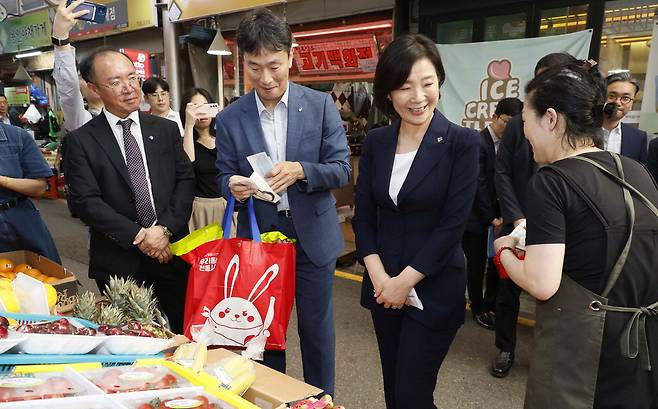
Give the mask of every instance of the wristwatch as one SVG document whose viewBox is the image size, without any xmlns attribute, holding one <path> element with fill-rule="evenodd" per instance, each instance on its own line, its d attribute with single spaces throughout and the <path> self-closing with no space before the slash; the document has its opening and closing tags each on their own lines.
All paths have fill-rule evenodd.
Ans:
<svg viewBox="0 0 658 409">
<path fill-rule="evenodd" d="M 173 234 L 166 226 L 162 225 L 159 226 L 162 227 L 164 235 L 168 238 L 170 238 L 174 235 Z"/>
<path fill-rule="evenodd" d="M 51 40 L 53 45 L 60 46 L 64 46 L 70 43 L 69 38 L 63 38 L 63 39 L 53 36 L 52 35 Z"/>
</svg>

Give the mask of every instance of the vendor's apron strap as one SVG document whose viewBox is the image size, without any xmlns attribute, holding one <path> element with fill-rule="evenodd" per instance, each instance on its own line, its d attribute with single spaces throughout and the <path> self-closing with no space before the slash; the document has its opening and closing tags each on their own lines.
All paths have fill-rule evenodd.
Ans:
<svg viewBox="0 0 658 409">
<path fill-rule="evenodd" d="M 627 323 L 622 333 L 620 342 L 621 344 L 621 354 L 623 357 L 633 359 L 640 355 L 641 363 L 643 369 L 649 371 L 652 369 L 650 359 L 650 355 L 646 331 L 646 317 L 658 319 L 658 301 L 650 306 L 637 308 L 621 307 L 600 304 L 599 308 L 608 311 L 620 312 L 633 314 Z"/>
</svg>

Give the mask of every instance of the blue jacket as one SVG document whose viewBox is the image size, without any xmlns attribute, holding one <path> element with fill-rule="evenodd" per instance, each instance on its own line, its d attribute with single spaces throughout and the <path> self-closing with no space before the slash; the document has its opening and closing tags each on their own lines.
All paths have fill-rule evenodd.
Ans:
<svg viewBox="0 0 658 409">
<path fill-rule="evenodd" d="M 426 276 L 415 288 L 424 307 L 422 311 L 413 307 L 404 307 L 412 317 L 433 328 L 456 328 L 464 322 L 465 288 L 464 256 L 460 243 L 475 197 L 479 169 L 480 137 L 476 131 L 458 126 L 450 122 L 437 110 L 423 139 L 398 196 L 397 207 L 389 196 L 390 178 L 396 150 L 400 125 L 399 121 L 387 127 L 373 130 L 368 134 L 360 159 L 353 224 L 356 237 L 357 256 L 362 261 L 364 257 L 373 254 L 379 254 L 386 271 L 390 276 L 396 276 L 409 265 Z M 364 278 L 361 302 L 365 308 L 384 308 L 375 302 L 372 283 L 366 273 Z"/>
<path fill-rule="evenodd" d="M 621 125 L 622 140 L 621 145 L 621 153 L 622 155 L 636 160 L 644 164 L 648 163 L 647 162 L 648 149 L 647 146 L 648 142 L 647 133 L 641 130 L 623 123 Z"/>
<path fill-rule="evenodd" d="M 287 139 L 286 146 L 286 161 L 300 161 L 307 179 L 295 183 L 287 189 L 288 198 L 294 226 L 300 243 L 309 258 L 315 265 L 323 266 L 335 260 L 344 248 L 344 240 L 339 226 L 334 197 L 329 190 L 342 187 L 349 182 L 351 173 L 349 161 L 349 150 L 341 119 L 330 95 L 289 82 Z M 230 193 L 228 186 L 229 178 L 234 175 L 249 176 L 254 172 L 246 158 L 255 153 L 268 152 L 261 125 L 254 90 L 227 107 L 216 117 L 216 133 L 218 184 L 221 195 L 227 198 Z M 277 208 L 275 204 L 254 200 L 258 225 L 264 232 L 277 223 Z M 238 218 L 238 236 L 244 236 L 248 227 L 246 211 L 240 211 Z"/>
</svg>

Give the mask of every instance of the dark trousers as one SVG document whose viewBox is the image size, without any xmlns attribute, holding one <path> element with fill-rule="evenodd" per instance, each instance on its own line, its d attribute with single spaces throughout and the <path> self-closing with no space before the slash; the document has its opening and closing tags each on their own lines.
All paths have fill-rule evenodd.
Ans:
<svg viewBox="0 0 658 409">
<path fill-rule="evenodd" d="M 462 241 L 462 245 L 467 261 L 467 285 L 471 311 L 475 314 L 479 314 L 495 310 L 498 281 L 498 276 L 492 259 L 487 259 L 487 229 L 483 231 L 477 232 L 466 231 L 463 236 Z M 483 283 L 486 282 L 484 297 L 483 296 Z"/>
<path fill-rule="evenodd" d="M 298 244 L 296 248 L 297 255 L 296 264 L 296 284 L 295 299 L 304 378 L 305 382 L 320 388 L 334 397 L 335 379 L 335 331 L 333 315 L 333 281 L 335 269 L 335 261 L 325 266 L 316 266 L 308 258 L 303 249 L 303 244 Z M 285 351 L 266 351 L 264 355 L 264 365 L 284 373 L 286 369 L 286 358 Z M 279 216 L 278 226 L 270 226 L 269 230 L 278 230 L 289 237 L 296 237 L 296 233 L 292 224 L 292 219 Z"/>
<path fill-rule="evenodd" d="M 522 290 L 511 279 L 499 280 L 498 292 L 496 300 L 495 337 L 496 347 L 505 352 L 514 352 L 516 343 L 516 328 L 520 305 L 519 298 Z"/>
<path fill-rule="evenodd" d="M 143 254 L 141 262 L 140 270 L 130 275 L 137 283 L 143 283 L 147 285 L 153 285 L 154 291 L 160 305 L 160 309 L 166 316 L 174 333 L 183 334 L 183 321 L 185 297 L 189 267 L 184 261 L 175 256 L 169 263 L 162 265 L 155 260 Z M 102 293 L 109 280 L 96 279 L 99 289 Z"/>
<path fill-rule="evenodd" d="M 436 409 L 433 396 L 439 370 L 453 340 L 458 328 L 435 330 L 430 328 L 411 318 L 402 310 L 386 310 L 379 308 L 374 308 L 371 312 L 379 349 L 384 385 L 386 409 Z"/>
</svg>

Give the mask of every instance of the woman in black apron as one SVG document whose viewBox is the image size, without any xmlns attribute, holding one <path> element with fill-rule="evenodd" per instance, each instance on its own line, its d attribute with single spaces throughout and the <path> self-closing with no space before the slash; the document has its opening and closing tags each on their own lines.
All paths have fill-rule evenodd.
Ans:
<svg viewBox="0 0 658 409">
<path fill-rule="evenodd" d="M 524 131 L 533 148 L 535 160 L 544 165 L 528 185 L 526 254 L 523 262 L 516 257 L 517 239 L 506 235 L 496 241 L 497 256 L 513 281 L 538 299 L 534 348 L 526 392 L 525 408 L 589 409 L 594 408 L 655 409 L 658 404 L 658 188 L 646 169 L 639 163 L 599 149 L 603 144 L 601 127 L 605 102 L 605 89 L 600 75 L 587 64 L 555 67 L 536 77 L 526 87 L 527 96 L 523 111 Z"/>
</svg>

